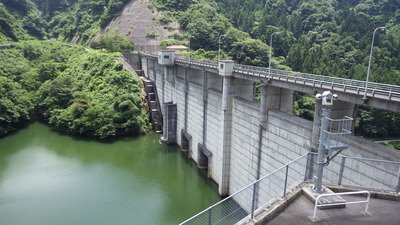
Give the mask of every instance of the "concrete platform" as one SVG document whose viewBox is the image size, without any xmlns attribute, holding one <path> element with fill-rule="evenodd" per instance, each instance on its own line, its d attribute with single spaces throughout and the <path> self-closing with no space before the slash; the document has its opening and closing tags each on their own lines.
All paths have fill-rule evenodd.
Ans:
<svg viewBox="0 0 400 225">
<path fill-rule="evenodd" d="M 360 224 L 365 225 L 376 225 L 380 224 L 389 225 L 400 225 L 400 202 L 396 201 L 386 200 L 371 198 L 368 211 L 368 214 L 364 214 L 365 204 L 353 204 L 349 205 L 345 208 L 337 209 L 317 210 L 318 221 L 313 222 L 309 217 L 313 215 L 314 204 L 303 195 L 296 200 L 285 210 L 272 220 L 262 224 L 273 225 L 284 225 L 288 224 L 307 225 L 356 225 Z M 365 197 L 357 196 L 347 196 L 343 197 L 348 201 L 356 201 L 365 200 Z"/>
<path fill-rule="evenodd" d="M 308 186 L 312 183 L 305 182 L 286 196 L 282 198 L 259 214 L 252 220 L 245 223 L 241 222 L 237 224 L 256 225 L 289 225 L 293 224 L 302 225 L 311 225 L 315 224 L 322 225 L 359 225 L 357 224 L 366 225 L 400 225 L 400 194 L 392 192 L 385 192 L 373 190 L 367 190 L 370 194 L 370 200 L 367 212 L 365 212 L 366 206 L 367 195 L 363 193 L 356 195 L 342 195 L 343 199 L 348 203 L 345 208 L 323 209 L 325 210 L 317 209 L 316 214 L 316 218 L 313 217 L 314 211 L 314 205 L 315 201 L 310 201 L 305 194 L 304 187 Z M 327 187 L 336 193 L 347 192 L 360 192 L 365 190 L 334 185 L 330 185 Z M 356 201 L 359 203 L 354 203 Z"/>
</svg>

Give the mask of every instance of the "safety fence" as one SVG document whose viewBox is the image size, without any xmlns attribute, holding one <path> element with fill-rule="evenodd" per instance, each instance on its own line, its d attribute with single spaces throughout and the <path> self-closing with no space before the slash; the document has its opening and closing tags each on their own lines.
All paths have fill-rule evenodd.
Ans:
<svg viewBox="0 0 400 225">
<path fill-rule="evenodd" d="M 239 224 L 247 222 L 289 193 L 305 181 L 313 180 L 315 175 L 316 157 L 316 153 L 308 153 L 275 170 L 253 183 L 245 187 L 226 198 L 185 221 L 180 224 L 206 224 L 210 225 L 219 224 Z M 334 184 L 357 188 L 380 190 L 385 191 L 400 192 L 400 162 L 343 156 L 338 156 L 331 160 L 329 165 L 324 167 L 323 184 Z"/>
<path fill-rule="evenodd" d="M 249 75 L 267 78 L 273 80 L 282 80 L 288 82 L 296 83 L 310 86 L 319 87 L 323 87 L 332 89 L 341 90 L 344 92 L 348 92 L 358 94 L 367 92 L 369 96 L 386 98 L 391 100 L 393 98 L 400 98 L 400 86 L 396 85 L 382 84 L 380 83 L 368 82 L 368 90 L 366 90 L 366 82 L 364 81 L 319 75 L 298 72 L 273 69 L 269 70 L 269 68 L 235 64 L 234 71 L 238 73 L 248 74 Z"/>
<path fill-rule="evenodd" d="M 305 73 L 275 69 L 270 69 L 265 67 L 261 67 L 238 64 L 234 64 L 234 72 L 242 74 L 275 80 L 290 82 L 314 87 L 327 88 L 353 94 L 365 94 L 368 96 L 391 100 L 400 101 L 400 85 L 395 85 L 385 84 L 372 82 L 368 82 L 368 87 L 366 86 L 366 82 L 364 81 L 350 79 Z M 216 61 L 192 59 L 187 56 L 181 56 L 177 55 L 175 61 L 180 63 L 203 66 L 207 68 L 218 69 L 218 62 Z M 156 58 L 157 56 L 150 54 L 142 54 L 148 57 Z M 158 51 L 156 47 L 153 47 L 154 51 Z M 147 51 L 151 53 L 153 51 Z"/>
<path fill-rule="evenodd" d="M 239 221 L 248 220 L 250 219 L 282 197 L 286 195 L 297 187 L 306 179 L 305 174 L 307 174 L 307 159 L 308 154 L 305 154 L 282 167 L 263 177 L 257 181 L 247 186 L 216 204 L 208 208 L 200 213 L 180 224 L 234 224 Z"/>
<path fill-rule="evenodd" d="M 400 193 L 400 162 L 384 160 L 370 159 L 357 157 L 341 156 L 337 156 L 329 162 L 329 165 L 324 167 L 323 183 L 329 184 L 340 185 L 349 187 L 373 189 L 378 190 L 395 192 Z M 312 158 L 316 158 L 316 154 L 311 153 Z"/>
<path fill-rule="evenodd" d="M 275 69 L 270 69 L 265 67 L 261 67 L 238 64 L 234 64 L 234 73 L 238 73 L 253 76 L 275 80 L 283 81 L 320 88 L 327 88 L 353 94 L 365 94 L 373 97 L 391 100 L 400 101 L 400 86 L 380 83 L 368 82 L 368 89 L 365 81 L 355 80 L 343 78 L 312 74 L 290 71 Z M 201 60 L 190 58 L 187 56 L 181 56 L 177 55 L 175 61 L 179 63 L 202 66 L 207 68 L 218 69 L 218 61 Z M 150 54 L 142 54 L 148 57 L 156 58 L 157 56 Z M 153 47 L 154 51 L 157 51 L 157 47 Z"/>
</svg>

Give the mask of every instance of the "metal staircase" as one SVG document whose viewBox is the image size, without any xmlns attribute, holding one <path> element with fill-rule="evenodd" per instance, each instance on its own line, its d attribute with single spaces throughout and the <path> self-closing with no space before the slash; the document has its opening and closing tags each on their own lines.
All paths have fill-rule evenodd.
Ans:
<svg viewBox="0 0 400 225">
<path fill-rule="evenodd" d="M 162 133 L 163 123 L 163 116 L 161 110 L 161 109 L 158 98 L 156 87 L 153 81 L 147 79 L 143 77 L 140 78 L 142 79 L 147 95 L 147 99 L 149 106 L 150 110 L 150 114 L 153 127 L 153 131 L 154 130 L 158 133 Z"/>
</svg>

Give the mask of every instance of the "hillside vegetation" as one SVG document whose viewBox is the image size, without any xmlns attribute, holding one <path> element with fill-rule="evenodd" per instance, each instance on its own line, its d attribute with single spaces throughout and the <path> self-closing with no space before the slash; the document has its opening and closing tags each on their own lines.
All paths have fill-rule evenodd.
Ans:
<svg viewBox="0 0 400 225">
<path fill-rule="evenodd" d="M 226 37 L 222 37 L 221 48 L 227 56 L 240 63 L 262 66 L 267 65 L 270 39 L 272 33 L 281 32 L 273 38 L 274 66 L 285 65 L 296 71 L 361 80 L 365 80 L 373 31 L 377 27 L 384 26 L 388 28 L 384 31 L 378 31 L 375 38 L 371 81 L 392 84 L 400 85 L 400 39 L 400 1 L 396 0 L 377 1 L 359 0 L 257 0 L 225 0 L 215 1 L 209 0 L 189 1 L 153 0 L 155 6 L 173 13 L 178 19 L 183 30 L 188 33 L 187 36 L 193 36 L 191 45 L 194 50 L 201 49 L 208 51 L 218 51 L 218 38 L 226 33 Z"/>
<path fill-rule="evenodd" d="M 273 36 L 273 49 L 272 67 L 276 68 L 360 80 L 365 80 L 367 71 L 372 35 L 375 28 L 385 26 L 386 30 L 376 32 L 373 51 L 370 81 L 400 85 L 400 0 L 370 0 L 194 0 L 151 0 L 151 5 L 146 6 L 164 14 L 156 19 L 166 27 L 175 22 L 179 22 L 182 34 L 175 34 L 168 43 L 186 43 L 191 36 L 192 57 L 218 60 L 218 47 L 220 41 L 223 59 L 232 59 L 239 63 L 258 66 L 268 66 L 270 46 L 269 44 L 272 33 L 280 32 Z M 78 43 L 85 45 L 120 12 L 130 0 L 0 0 L 0 43 L 33 39 L 44 39 L 53 36 L 63 41 Z M 375 137 L 400 137 L 400 115 L 394 113 L 371 109 L 360 106 L 356 124 L 356 132 L 360 135 Z M 296 93 L 296 115 L 311 119 L 314 112 L 314 97 Z M 106 41 L 92 43 L 92 47 L 101 48 L 111 45 Z M 23 92 L 19 101 L 23 101 Z M 52 120 L 56 125 L 56 118 Z"/>
<path fill-rule="evenodd" d="M 102 139 L 118 136 L 132 136 L 146 133 L 149 128 L 148 121 L 140 95 L 142 87 L 141 82 L 124 69 L 122 64 L 116 62 L 115 57 L 118 55 L 95 50 L 87 52 L 83 47 L 70 45 L 59 42 L 26 41 L 13 44 L 13 48 L 0 50 L 0 61 L 2 66 L 0 70 L 0 137 L 16 129 L 20 124 L 30 120 L 33 115 L 45 121 L 59 130 L 68 134 L 91 137 Z"/>
<path fill-rule="evenodd" d="M 316 74 L 361 80 L 366 79 L 372 35 L 375 28 L 383 26 L 387 27 L 386 31 L 377 30 L 375 37 L 370 78 L 370 82 L 375 82 L 400 85 L 400 8 L 400 0 L 392 0 L 375 1 L 367 0 L 222 0 L 218 1 L 206 0 L 180 0 L 176 1 L 166 0 L 153 0 L 154 7 L 165 10 L 176 17 L 187 36 L 191 36 L 192 57 L 218 59 L 218 44 L 221 39 L 222 57 L 232 59 L 239 63 L 258 66 L 268 66 L 270 48 L 269 44 L 272 33 L 280 32 L 273 36 L 273 53 L 272 64 L 273 68 L 284 69 Z M 400 137 L 400 115 L 395 113 L 372 109 L 361 106 L 358 111 L 356 130 L 356 134 L 372 137 Z M 313 119 L 315 97 L 296 93 L 296 115 L 309 119 Z"/>
<path fill-rule="evenodd" d="M 105 28 L 112 19 L 122 10 L 124 5 L 131 0 L 0 0 L 0 43 L 23 40 L 38 39 L 45 39 L 48 37 L 57 37 L 60 41 L 74 42 L 84 44 L 88 44 L 93 37 L 103 28 Z"/>
</svg>

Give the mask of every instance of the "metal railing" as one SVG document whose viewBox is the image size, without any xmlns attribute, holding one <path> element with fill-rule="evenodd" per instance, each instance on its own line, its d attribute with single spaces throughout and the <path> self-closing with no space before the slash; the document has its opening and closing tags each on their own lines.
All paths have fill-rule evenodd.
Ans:
<svg viewBox="0 0 400 225">
<path fill-rule="evenodd" d="M 238 73 L 242 73 L 250 75 L 255 76 L 272 79 L 273 80 L 282 80 L 288 82 L 317 87 L 324 88 L 329 88 L 333 90 L 340 90 L 344 92 L 348 92 L 358 94 L 365 92 L 366 81 L 362 81 L 349 79 L 334 77 L 319 75 L 289 71 L 273 69 L 272 68 L 270 74 L 268 68 L 251 66 L 245 65 L 235 64 L 234 71 Z M 390 100 L 395 97 L 396 98 L 400 98 L 400 86 L 394 85 L 385 84 L 369 82 L 368 87 L 367 94 L 370 96 L 376 97 L 380 96 Z"/>
<path fill-rule="evenodd" d="M 228 197 L 181 223 L 182 224 L 206 224 L 210 225 L 219 224 L 242 224 L 252 219 L 281 198 L 285 196 L 305 181 L 309 181 L 314 177 L 316 162 L 316 153 L 308 153 L 273 171 L 267 175 L 243 188 Z M 400 162 L 353 157 L 341 156 L 336 156 L 324 170 L 324 175 L 323 180 L 325 184 L 332 184 L 341 185 L 349 187 L 387 191 L 400 193 Z"/>
<path fill-rule="evenodd" d="M 368 209 L 370 198 L 370 192 L 366 191 L 356 191 L 354 192 L 345 192 L 341 193 L 325 194 L 321 194 L 316 198 L 314 207 L 313 218 L 315 220 L 317 219 L 316 214 L 317 212 L 317 208 L 320 206 L 333 206 L 342 205 L 353 204 L 366 203 L 366 205 L 364 213 L 368 213 Z M 363 201 L 350 201 L 334 203 L 326 203 L 318 204 L 319 199 L 325 197 L 334 196 L 353 195 L 359 195 L 362 194 L 367 194 L 367 200 Z"/>
<path fill-rule="evenodd" d="M 201 66 L 214 69 L 218 69 L 218 63 L 217 61 L 203 60 L 199 60 L 191 58 L 191 60 L 189 60 L 185 57 L 177 55 L 175 59 L 176 62 L 187 63 L 187 64 Z"/>
<path fill-rule="evenodd" d="M 332 151 L 339 150 L 343 149 L 348 147 L 346 139 L 350 136 L 352 126 L 353 118 L 346 116 L 345 117 L 341 119 L 337 119 L 325 118 L 328 122 L 327 130 L 322 131 L 326 133 L 326 138 L 325 143 L 323 143 L 325 147 L 329 152 L 329 156 L 333 155 L 332 154 Z"/>
<path fill-rule="evenodd" d="M 328 166 L 324 167 L 324 171 L 323 182 L 327 184 L 340 185 L 349 187 L 373 189 L 377 190 L 395 192 L 400 193 L 400 162 L 365 158 L 344 156 L 340 155 L 330 161 Z M 310 153 L 311 157 L 317 158 L 317 153 Z"/>
<path fill-rule="evenodd" d="M 268 68 L 264 67 L 250 66 L 248 65 L 234 64 L 234 72 L 264 78 L 289 82 L 304 85 L 322 88 L 327 88 L 353 94 L 363 94 L 367 91 L 367 96 L 382 98 L 390 100 L 396 99 L 396 100 L 400 101 L 400 85 L 393 85 L 370 82 L 368 84 L 368 89 L 366 90 L 366 82 L 364 81 L 319 75 L 298 72 L 274 69 L 271 69 L 270 74 Z M 177 62 L 193 65 L 203 66 L 209 68 L 218 69 L 218 61 L 200 60 L 192 58 L 189 60 L 185 57 L 176 56 L 178 57 L 174 60 Z M 142 54 L 148 57 L 156 58 L 156 56 L 149 54 Z"/>
<path fill-rule="evenodd" d="M 308 154 L 305 154 L 289 163 L 279 168 L 255 182 L 241 189 L 223 200 L 181 223 L 182 224 L 209 224 L 234 224 L 240 221 L 247 221 L 251 219 L 266 208 L 293 190 L 305 180 L 304 176 L 306 168 Z"/>
<path fill-rule="evenodd" d="M 269 74 L 269 68 L 238 64 L 234 64 L 234 72 L 264 78 L 289 82 L 304 85 L 341 91 L 346 93 L 359 94 L 363 94 L 367 91 L 367 96 L 381 98 L 391 100 L 395 99 L 400 101 L 400 85 L 393 85 L 370 82 L 368 84 L 368 88 L 366 91 L 366 82 L 364 81 L 319 75 L 284 70 L 272 69 Z M 200 60 L 192 58 L 189 60 L 185 57 L 177 56 L 175 60 L 177 62 L 193 65 L 203 66 L 209 68 L 218 69 L 218 61 Z M 156 56 L 149 54 L 142 54 L 148 57 L 156 58 Z"/>
</svg>

